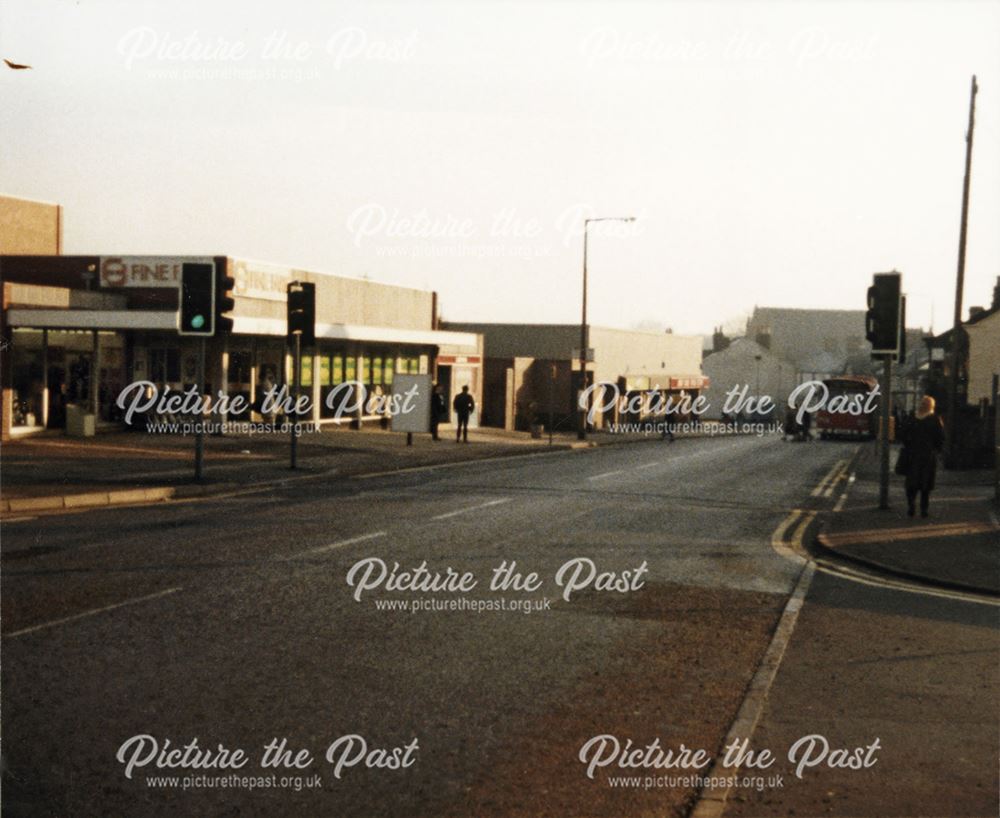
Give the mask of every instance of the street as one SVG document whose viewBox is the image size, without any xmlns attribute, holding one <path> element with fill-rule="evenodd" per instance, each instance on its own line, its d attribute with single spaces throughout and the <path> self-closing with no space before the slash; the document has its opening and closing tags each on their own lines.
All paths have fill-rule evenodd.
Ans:
<svg viewBox="0 0 1000 818">
<path fill-rule="evenodd" d="M 828 510 L 836 496 L 819 490 L 841 479 L 856 446 L 848 443 L 791 444 L 772 437 L 722 437 L 595 448 L 407 471 L 393 476 L 306 479 L 286 488 L 153 506 L 114 508 L 4 522 L 3 553 L 5 815 L 689 815 L 700 787 L 610 780 L 618 775 L 690 775 L 694 770 L 631 770 L 600 764 L 591 778 L 579 754 L 591 737 L 611 735 L 644 748 L 656 738 L 664 748 L 703 748 L 716 760 L 794 588 L 804 588 L 805 602 L 751 744 L 774 752 L 782 785 L 729 792 L 725 815 L 989 815 L 996 803 L 994 703 L 998 692 L 996 606 L 954 597 L 920 595 L 817 573 L 811 586 L 799 582 L 803 563 L 790 552 L 807 527 L 782 526 L 794 509 Z M 798 780 L 785 752 L 799 737 L 817 733 L 851 749 L 881 739 L 875 766 L 861 770 L 814 767 Z M 198 750 L 242 749 L 250 761 L 240 769 L 197 769 L 155 765 L 152 749 L 183 748 L 196 738 Z M 262 750 L 284 739 L 286 766 L 261 768 Z M 257 784 L 207 784 L 196 776 L 257 776 Z M 872 650 L 891 655 L 873 666 Z"/>
</svg>

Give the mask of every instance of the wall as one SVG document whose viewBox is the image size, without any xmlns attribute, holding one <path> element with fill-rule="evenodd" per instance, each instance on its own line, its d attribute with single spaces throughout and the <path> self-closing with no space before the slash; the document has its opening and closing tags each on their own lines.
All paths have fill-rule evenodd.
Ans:
<svg viewBox="0 0 1000 818">
<path fill-rule="evenodd" d="M 286 286 L 292 280 L 316 282 L 316 311 L 318 323 L 349 324 L 400 329 L 431 330 L 433 325 L 434 296 L 432 292 L 274 265 L 241 259 L 229 259 L 230 273 L 236 281 L 235 292 L 238 314 L 249 317 L 286 319 Z"/>
<path fill-rule="evenodd" d="M 61 250 L 61 209 L 59 205 L 31 201 L 8 196 L 0 195 L 0 254 L 59 254 Z M 2 383 L 2 397 L 0 401 L 0 439 L 5 440 L 9 439 L 12 422 L 13 394 L 12 367 L 9 359 L 11 336 L 0 318 L 0 340 L 3 350 L 0 362 L 0 379 Z M 12 301 L 12 284 L 0 282 L 0 308 L 4 313 Z"/>
<path fill-rule="evenodd" d="M 479 333 L 484 336 L 484 354 L 490 358 L 502 358 L 529 357 L 553 360 L 569 359 L 573 350 L 580 347 L 580 325 L 523 324 L 442 322 L 442 329 Z"/>
<path fill-rule="evenodd" d="M 992 379 L 995 374 L 1000 374 L 1000 311 L 973 324 L 965 325 L 969 336 L 968 393 L 968 402 L 974 406 L 984 399 L 990 400 L 992 393 Z"/>
<path fill-rule="evenodd" d="M 770 396 L 778 408 L 778 417 L 782 418 L 788 395 L 797 383 L 795 366 L 777 357 L 753 341 L 745 338 L 738 338 L 733 341 L 729 347 L 706 357 L 703 363 L 704 374 L 710 379 L 710 387 L 703 393 L 711 406 L 702 417 L 719 419 L 725 400 L 726 393 L 734 387 L 749 386 L 748 395 L 756 392 L 759 372 L 760 394 Z M 756 358 L 757 354 L 761 356 L 759 366 Z"/>
<path fill-rule="evenodd" d="M 61 250 L 61 209 L 59 205 L 26 200 L 8 196 L 0 195 L 0 254 L 59 254 Z"/>
<path fill-rule="evenodd" d="M 622 330 L 600 327 L 590 327 L 589 346 L 595 349 L 595 370 L 597 382 L 616 382 L 621 375 L 647 375 L 654 379 L 659 375 L 677 377 L 701 375 L 702 341 L 700 336 L 692 336 Z"/>
</svg>

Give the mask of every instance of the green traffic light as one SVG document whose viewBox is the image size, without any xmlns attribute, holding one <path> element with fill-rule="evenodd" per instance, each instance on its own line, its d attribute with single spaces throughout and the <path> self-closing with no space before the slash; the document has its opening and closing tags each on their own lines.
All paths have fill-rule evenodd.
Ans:
<svg viewBox="0 0 1000 818">
<path fill-rule="evenodd" d="M 191 325 L 193 329 L 201 329 L 205 324 L 205 319 L 203 315 L 194 315 L 191 320 Z"/>
</svg>

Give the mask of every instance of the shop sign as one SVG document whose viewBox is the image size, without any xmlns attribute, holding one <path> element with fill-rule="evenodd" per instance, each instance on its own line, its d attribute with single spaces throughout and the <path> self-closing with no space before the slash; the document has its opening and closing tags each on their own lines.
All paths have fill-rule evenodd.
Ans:
<svg viewBox="0 0 1000 818">
<path fill-rule="evenodd" d="M 214 264 L 213 257 L 180 257 L 134 256 L 100 257 L 100 287 L 105 288 L 148 288 L 175 289 L 180 286 L 182 266 L 186 263 Z"/>
<path fill-rule="evenodd" d="M 287 298 L 287 286 L 293 279 L 293 269 L 235 259 L 233 266 L 233 277 L 235 281 L 234 294 L 240 297 L 281 302 L 285 302 Z"/>
</svg>

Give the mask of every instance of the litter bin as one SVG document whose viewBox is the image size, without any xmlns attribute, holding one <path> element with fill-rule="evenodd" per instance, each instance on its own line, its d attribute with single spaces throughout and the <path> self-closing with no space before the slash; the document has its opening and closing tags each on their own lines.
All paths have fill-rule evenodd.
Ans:
<svg viewBox="0 0 1000 818">
<path fill-rule="evenodd" d="M 65 435 L 73 437 L 89 437 L 94 436 L 96 423 L 95 415 L 86 411 L 84 407 L 74 404 L 68 404 L 66 407 L 66 420 Z"/>
</svg>

